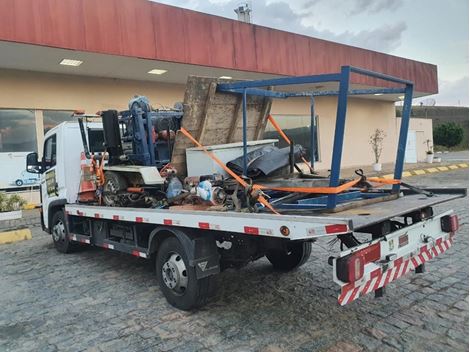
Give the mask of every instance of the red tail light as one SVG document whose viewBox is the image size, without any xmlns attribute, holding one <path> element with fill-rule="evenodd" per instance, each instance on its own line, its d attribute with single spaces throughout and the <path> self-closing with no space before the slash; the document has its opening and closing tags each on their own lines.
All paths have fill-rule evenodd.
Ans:
<svg viewBox="0 0 470 352">
<path fill-rule="evenodd" d="M 337 260 L 336 266 L 337 276 L 341 281 L 348 282 L 354 282 L 362 278 L 364 274 L 364 265 L 370 262 L 374 262 L 380 259 L 380 245 L 381 244 L 377 243 L 373 245 L 361 250 L 346 256 Z"/>
<path fill-rule="evenodd" d="M 455 232 L 459 229 L 459 224 L 457 215 L 453 214 L 454 215 L 448 215 L 441 218 L 441 227 L 442 231 L 447 232 Z"/>
</svg>

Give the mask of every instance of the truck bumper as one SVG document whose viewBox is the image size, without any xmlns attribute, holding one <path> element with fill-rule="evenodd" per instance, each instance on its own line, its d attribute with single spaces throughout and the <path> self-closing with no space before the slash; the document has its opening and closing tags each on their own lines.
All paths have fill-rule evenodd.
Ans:
<svg viewBox="0 0 470 352">
<path fill-rule="evenodd" d="M 337 302 L 341 305 L 348 304 L 362 296 L 381 289 L 396 280 L 413 271 L 422 273 L 423 264 L 449 249 L 453 242 L 456 231 L 444 232 L 442 222 L 452 216 L 454 212 L 450 211 L 404 228 L 378 239 L 341 252 L 339 256 L 333 260 L 333 280 L 341 287 Z M 338 279 L 339 261 L 352 255 L 367 258 L 373 247 L 377 252 L 380 246 L 380 260 L 365 262 L 362 269 L 363 276 L 354 281 L 350 280 L 346 282 Z"/>
</svg>

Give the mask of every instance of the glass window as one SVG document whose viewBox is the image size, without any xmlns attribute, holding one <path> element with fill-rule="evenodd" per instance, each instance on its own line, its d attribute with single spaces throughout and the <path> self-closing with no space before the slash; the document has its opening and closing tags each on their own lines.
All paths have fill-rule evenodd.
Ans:
<svg viewBox="0 0 470 352">
<path fill-rule="evenodd" d="M 56 165 L 56 136 L 55 134 L 51 136 L 45 141 L 44 148 L 44 161 L 43 159 L 45 170 L 47 170 Z"/>
<path fill-rule="evenodd" d="M 304 115 L 273 115 L 274 119 L 279 125 L 285 134 L 296 144 L 300 144 L 306 151 L 307 159 L 310 160 L 310 152 L 311 148 L 310 141 L 310 127 L 311 117 Z M 266 139 L 279 139 L 278 147 L 282 148 L 288 146 L 287 142 L 282 138 L 274 127 L 268 122 L 266 128 L 263 138 Z M 315 150 L 315 161 L 319 161 L 318 124 L 319 117 L 317 115 L 316 120 L 316 125 L 314 130 Z"/>
<path fill-rule="evenodd" d="M 36 131 L 34 111 L 28 110 L 10 109 L 12 110 L 0 109 L 0 152 L 28 152 L 37 151 Z"/>
<path fill-rule="evenodd" d="M 43 110 L 43 115 L 44 133 L 47 133 L 47 131 L 65 121 L 71 121 L 75 119 L 72 117 L 73 111 L 48 110 Z"/>
</svg>

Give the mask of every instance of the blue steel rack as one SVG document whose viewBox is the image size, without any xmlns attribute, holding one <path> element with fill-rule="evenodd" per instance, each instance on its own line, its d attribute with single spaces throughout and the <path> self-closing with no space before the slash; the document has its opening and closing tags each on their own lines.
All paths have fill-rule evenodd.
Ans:
<svg viewBox="0 0 470 352">
<path fill-rule="evenodd" d="M 243 161 L 244 174 L 247 175 L 247 113 L 246 109 L 247 95 L 251 95 L 283 99 L 291 97 L 310 97 L 311 107 L 310 111 L 311 115 L 311 148 L 310 153 L 311 163 L 313 167 L 315 153 L 314 146 L 315 96 L 338 96 L 336 122 L 329 185 L 331 187 L 338 187 L 340 180 L 340 174 L 347 108 L 347 100 L 349 95 L 390 94 L 404 94 L 404 103 L 397 150 L 394 174 L 394 179 L 401 179 L 403 170 L 405 153 L 413 93 L 413 82 L 392 76 L 352 66 L 342 66 L 339 73 L 279 78 L 262 80 L 242 81 L 230 83 L 220 83 L 217 87 L 217 91 L 242 94 Z M 370 77 L 399 84 L 402 88 L 350 89 L 350 78 L 352 73 Z M 302 91 L 298 92 L 290 91 L 277 91 L 265 89 L 268 87 L 287 86 L 328 82 L 339 82 L 339 91 Z M 324 197 L 327 209 L 335 208 L 339 200 L 345 199 L 345 195 L 330 194 Z M 397 184 L 392 187 L 392 193 L 399 193 L 401 185 Z"/>
</svg>

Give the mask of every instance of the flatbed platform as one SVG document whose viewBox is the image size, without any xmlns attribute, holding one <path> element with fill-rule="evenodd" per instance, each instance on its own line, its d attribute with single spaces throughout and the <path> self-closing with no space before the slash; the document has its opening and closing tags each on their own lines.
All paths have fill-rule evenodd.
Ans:
<svg viewBox="0 0 470 352">
<path fill-rule="evenodd" d="M 254 213 L 211 211 L 197 211 L 164 209 L 132 208 L 95 206 L 76 204 L 65 206 L 66 215 L 138 223 L 193 228 L 204 230 L 222 231 L 252 235 L 257 235 L 282 238 L 290 240 L 303 240 L 327 236 L 344 234 L 402 215 L 467 195 L 465 189 L 428 189 L 435 194 L 431 197 L 420 194 L 409 194 L 405 191 L 403 196 L 393 200 L 361 206 L 335 213 L 325 213 L 314 215 L 305 213 L 299 214 L 287 214 L 281 215 L 265 213 Z"/>
</svg>

